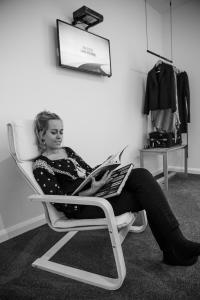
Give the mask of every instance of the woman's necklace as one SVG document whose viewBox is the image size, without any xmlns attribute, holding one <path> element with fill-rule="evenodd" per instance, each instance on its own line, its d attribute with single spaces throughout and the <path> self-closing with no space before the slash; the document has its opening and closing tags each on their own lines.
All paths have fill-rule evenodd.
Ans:
<svg viewBox="0 0 200 300">
<path fill-rule="evenodd" d="M 52 160 L 66 159 L 71 161 L 73 164 L 77 173 L 78 177 L 83 178 L 87 177 L 86 176 L 86 170 L 81 167 L 80 166 L 76 160 L 67 156 L 67 154 L 63 152 L 60 152 L 61 148 L 60 149 L 56 149 L 51 151 L 46 151 L 42 154 L 44 155 L 48 158 Z"/>
<path fill-rule="evenodd" d="M 80 167 L 78 163 L 75 159 L 71 158 L 68 157 L 67 159 L 71 161 L 73 163 L 77 173 L 78 177 L 83 178 L 87 177 L 86 176 L 86 170 L 81 167 Z"/>
</svg>

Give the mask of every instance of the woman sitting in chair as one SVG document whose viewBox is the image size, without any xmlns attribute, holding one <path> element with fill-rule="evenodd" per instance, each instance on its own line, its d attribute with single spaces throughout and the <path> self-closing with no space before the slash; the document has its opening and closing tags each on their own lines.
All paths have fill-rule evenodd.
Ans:
<svg viewBox="0 0 200 300">
<path fill-rule="evenodd" d="M 108 199 L 116 216 L 130 211 L 137 212 L 142 210 L 146 211 L 150 228 L 160 248 L 163 252 L 163 260 L 164 264 L 186 266 L 193 265 L 197 260 L 200 253 L 200 243 L 193 242 L 185 238 L 180 230 L 178 222 L 171 209 L 166 198 L 159 185 L 150 172 L 143 168 L 134 168 L 131 173 L 120 195 Z M 36 116 L 35 123 L 35 131 L 37 142 L 41 155 L 35 159 L 33 166 L 33 172 L 36 179 L 45 194 L 62 195 L 70 195 L 93 169 L 85 162 L 70 148 L 61 146 L 63 135 L 63 123 L 60 117 L 54 113 L 43 111 Z M 85 219 L 86 218 L 100 218 L 105 217 L 103 212 L 99 207 L 83 205 L 59 204 L 54 204 L 56 209 L 63 212 L 69 218 Z M 103 177 L 99 180 L 92 179 L 90 188 L 80 192 L 79 195 L 84 196 L 93 196 L 110 178 L 110 174 L 105 173 Z"/>
</svg>

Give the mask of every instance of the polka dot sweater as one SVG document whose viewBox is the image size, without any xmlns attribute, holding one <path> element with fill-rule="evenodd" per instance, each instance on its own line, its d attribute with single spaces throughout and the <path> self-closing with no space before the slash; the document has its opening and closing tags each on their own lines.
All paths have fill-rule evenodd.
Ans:
<svg viewBox="0 0 200 300">
<path fill-rule="evenodd" d="M 36 180 L 45 194 L 56 195 L 71 195 L 73 191 L 77 188 L 84 179 L 93 169 L 79 156 L 69 147 L 64 147 L 68 157 L 66 158 L 55 160 L 51 160 L 46 157 L 42 155 L 36 158 L 33 164 L 33 173 Z M 81 205 L 57 204 L 57 203 L 53 205 L 60 211 L 63 211 L 67 217 L 72 218 L 76 212 L 83 208 Z"/>
</svg>

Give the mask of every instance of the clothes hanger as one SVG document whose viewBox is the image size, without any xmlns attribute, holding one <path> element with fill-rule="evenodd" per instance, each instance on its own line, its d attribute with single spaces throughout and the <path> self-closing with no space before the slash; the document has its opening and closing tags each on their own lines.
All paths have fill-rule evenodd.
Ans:
<svg viewBox="0 0 200 300">
<path fill-rule="evenodd" d="M 156 64 L 155 63 L 155 67 L 157 67 L 164 62 L 162 60 L 158 60 Z"/>
<path fill-rule="evenodd" d="M 160 73 L 160 67 L 163 63 L 163 61 L 162 60 L 158 60 L 156 64 L 155 65 L 156 73 Z"/>
<path fill-rule="evenodd" d="M 176 74 L 179 74 L 183 72 L 182 70 L 178 68 L 174 65 L 173 64 L 173 68 Z"/>
</svg>

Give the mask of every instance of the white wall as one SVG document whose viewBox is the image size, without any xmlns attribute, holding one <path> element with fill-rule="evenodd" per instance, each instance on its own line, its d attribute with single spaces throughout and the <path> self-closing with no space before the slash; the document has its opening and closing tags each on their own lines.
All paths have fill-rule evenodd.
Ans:
<svg viewBox="0 0 200 300">
<path fill-rule="evenodd" d="M 173 15 L 173 50 L 174 64 L 179 68 L 186 71 L 188 74 L 190 86 L 190 90 L 191 98 L 190 102 L 191 104 L 191 122 L 188 129 L 189 135 L 189 160 L 188 158 L 189 171 L 193 173 L 200 173 L 200 158 L 199 154 L 200 144 L 199 134 L 200 126 L 199 118 L 200 106 L 200 92 L 199 85 L 200 81 L 199 78 L 200 62 L 199 58 L 200 48 L 200 1 L 196 0 L 191 1 L 178 8 L 174 10 Z M 179 170 L 183 157 L 182 152 L 172 158 L 171 164 L 174 168 Z"/>
<path fill-rule="evenodd" d="M 163 16 L 160 12 L 155 9 L 150 5 L 149 6 L 149 1 L 147 1 L 146 8 L 146 19 L 147 25 L 146 29 L 147 41 L 147 46 L 148 50 L 150 50 L 158 54 L 163 55 L 163 43 L 162 32 Z M 149 67 L 152 68 L 152 66 Z"/>
<path fill-rule="evenodd" d="M 13 119 L 24 118 L 33 118 L 40 110 L 47 109 L 57 113 L 64 119 L 65 127 L 64 143 L 75 149 L 82 157 L 92 165 L 98 164 L 110 154 L 120 150 L 123 146 L 130 144 L 123 160 L 135 162 L 135 166 L 139 165 L 139 150 L 142 146 L 146 136 L 147 124 L 146 119 L 142 114 L 145 87 L 146 73 L 153 65 L 156 59 L 146 53 L 146 38 L 144 1 L 138 0 L 109 0 L 94 1 L 39 0 L 34 1 L 16 0 L 0 1 L 0 34 L 1 38 L 0 57 L 0 88 L 1 92 L 0 131 L 1 140 L 0 147 L 0 240 L 5 239 L 30 228 L 32 223 L 41 224 L 42 220 L 42 207 L 38 204 L 28 203 L 27 196 L 32 192 L 25 182 L 8 153 L 6 130 L 6 123 Z M 72 12 L 83 5 L 87 6 L 104 14 L 104 22 L 90 30 L 95 33 L 110 38 L 113 76 L 109 78 L 104 78 L 61 68 L 57 66 L 56 57 L 56 36 L 55 23 L 56 17 L 71 23 L 72 19 Z M 154 41 L 160 46 L 160 36 L 156 36 Z M 150 169 L 157 167 L 149 164 Z M 158 28 L 160 24 L 157 19 Z"/>
</svg>

